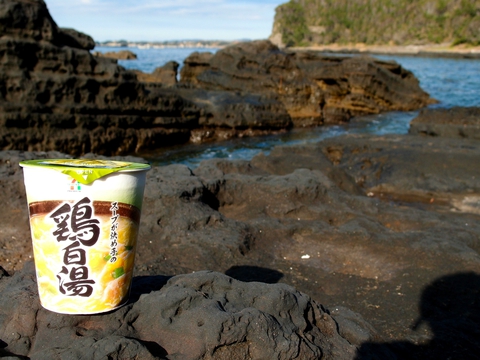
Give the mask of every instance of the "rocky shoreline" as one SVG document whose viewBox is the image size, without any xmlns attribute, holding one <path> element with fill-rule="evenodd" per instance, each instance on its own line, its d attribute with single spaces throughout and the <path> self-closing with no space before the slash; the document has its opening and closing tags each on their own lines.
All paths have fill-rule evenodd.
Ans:
<svg viewBox="0 0 480 360">
<path fill-rule="evenodd" d="M 71 30 L 57 29 L 42 0 L 26 2 L 9 0 L 0 5 L 0 16 L 5 33 L 0 39 L 3 49 L 1 101 L 0 195 L 2 202 L 0 239 L 0 356 L 16 359 L 120 359 L 140 357 L 144 359 L 424 359 L 437 358 L 472 359 L 480 357 L 480 227 L 479 108 L 425 109 L 411 123 L 409 135 L 345 135 L 310 144 L 278 148 L 249 160 L 208 159 L 194 169 L 182 165 L 154 166 L 147 177 L 131 299 L 124 307 L 106 314 L 87 316 L 60 315 L 45 310 L 39 305 L 32 255 L 27 205 L 20 161 L 28 159 L 86 157 L 146 162 L 134 156 L 137 150 L 190 141 L 206 141 L 346 121 L 353 115 L 395 109 L 418 109 L 433 102 L 410 72 L 397 64 L 370 59 L 332 58 L 309 52 L 286 53 L 266 41 L 239 44 L 214 54 L 193 54 L 185 61 L 181 85 L 175 81 L 177 66 L 169 64 L 150 75 L 126 71 L 111 60 L 90 55 L 91 38 Z M 28 62 L 27 49 L 38 56 Z"/>
<path fill-rule="evenodd" d="M 285 52 L 266 40 L 234 44 L 215 53 L 193 53 L 185 61 L 178 84 L 176 80 L 178 65 L 168 64 L 149 75 L 127 70 L 117 64 L 116 60 L 91 54 L 95 44 L 89 36 L 70 29 L 58 28 L 43 1 L 26 2 L 10 0 L 1 4 L 0 13 L 3 30 L 0 40 L 2 59 L 0 64 L 2 85 L 0 89 L 0 149 L 7 150 L 49 151 L 56 150 L 79 156 L 89 152 L 105 155 L 127 155 L 171 145 L 224 139 L 285 131 L 294 126 L 304 127 L 347 122 L 353 116 L 397 110 L 415 110 L 436 102 L 420 86 L 414 75 L 396 63 L 361 57 L 322 56 L 311 52 Z"/>
<path fill-rule="evenodd" d="M 458 45 L 454 46 L 447 44 L 407 45 L 402 46 L 396 45 L 377 45 L 355 44 L 329 44 L 327 45 L 322 45 L 302 47 L 295 47 L 287 48 L 293 51 L 311 51 L 323 53 L 353 54 L 376 55 L 414 56 L 423 57 L 453 58 L 480 59 L 480 46 L 472 46 Z"/>
</svg>

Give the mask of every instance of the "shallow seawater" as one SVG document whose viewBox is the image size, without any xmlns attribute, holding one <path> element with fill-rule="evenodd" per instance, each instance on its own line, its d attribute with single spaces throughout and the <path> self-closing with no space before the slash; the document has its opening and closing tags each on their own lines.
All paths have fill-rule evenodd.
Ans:
<svg viewBox="0 0 480 360">
<path fill-rule="evenodd" d="M 359 134 L 363 133 L 380 135 L 389 134 L 407 134 L 410 121 L 417 115 L 418 111 L 410 112 L 392 112 L 354 118 L 346 125 L 331 126 L 303 129 L 295 129 L 283 134 L 249 138 L 235 139 L 227 141 L 195 145 L 195 144 L 182 145 L 163 149 L 145 154 L 140 154 L 154 164 L 161 165 L 176 163 L 184 164 L 192 168 L 196 167 L 201 161 L 213 158 L 244 159 L 248 160 L 261 152 L 267 153 L 276 146 L 314 143 L 326 138 L 352 133 Z M 393 56 L 379 55 L 374 57 L 384 60 L 395 61 L 414 73 L 423 89 L 440 102 L 430 106 L 434 108 L 440 107 L 447 108 L 458 106 L 480 106 L 480 61 L 475 59 L 459 59 L 401 56 Z M 196 51 L 202 52 L 207 51 L 214 53 L 218 49 L 194 48 L 175 48 L 151 49 L 127 48 L 139 56 L 137 60 L 120 60 L 119 64 L 130 69 L 137 69 L 147 72 L 151 72 L 157 67 L 162 66 L 170 60 L 176 61 L 181 65 L 187 56 Z M 103 52 L 125 50 L 126 48 L 115 48 L 99 47 L 94 50 Z"/>
<path fill-rule="evenodd" d="M 214 158 L 236 159 L 249 160 L 261 152 L 268 154 L 275 146 L 290 145 L 299 145 L 317 142 L 321 140 L 349 133 L 361 134 L 365 133 L 382 135 L 392 133 L 405 135 L 408 131 L 409 122 L 416 116 L 417 112 L 392 112 L 378 115 L 358 117 L 353 119 L 348 125 L 333 125 L 311 128 L 297 128 L 281 134 L 235 139 L 212 143 L 179 145 L 139 155 L 149 160 L 154 165 L 183 164 L 193 169 L 203 161 Z"/>
</svg>

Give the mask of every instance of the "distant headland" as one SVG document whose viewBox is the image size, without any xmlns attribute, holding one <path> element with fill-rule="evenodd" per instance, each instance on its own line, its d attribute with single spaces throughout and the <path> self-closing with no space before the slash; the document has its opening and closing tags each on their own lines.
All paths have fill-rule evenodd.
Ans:
<svg viewBox="0 0 480 360">
<path fill-rule="evenodd" d="M 279 47 L 300 47 L 336 44 L 346 45 L 357 44 L 368 46 L 378 45 L 387 46 L 424 46 L 428 45 L 443 46 L 456 46 L 460 45 L 476 47 L 480 45 L 480 34 L 478 30 L 480 19 L 480 0 L 419 0 L 414 2 L 405 0 L 392 1 L 374 0 L 342 0 L 334 1 L 306 0 L 292 0 L 277 7 L 270 40 Z"/>
</svg>

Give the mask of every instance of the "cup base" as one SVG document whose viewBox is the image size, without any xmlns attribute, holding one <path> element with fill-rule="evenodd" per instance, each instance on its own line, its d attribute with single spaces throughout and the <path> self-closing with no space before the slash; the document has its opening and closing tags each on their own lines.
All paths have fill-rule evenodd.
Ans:
<svg viewBox="0 0 480 360">
<path fill-rule="evenodd" d="M 49 306 L 44 304 L 40 302 L 41 306 L 45 309 L 52 312 L 59 314 L 66 315 L 89 315 L 104 314 L 112 312 L 128 304 L 129 300 L 128 298 L 120 304 L 115 307 L 98 311 L 89 311 L 69 312 L 63 311 L 53 308 L 49 308 Z"/>
</svg>

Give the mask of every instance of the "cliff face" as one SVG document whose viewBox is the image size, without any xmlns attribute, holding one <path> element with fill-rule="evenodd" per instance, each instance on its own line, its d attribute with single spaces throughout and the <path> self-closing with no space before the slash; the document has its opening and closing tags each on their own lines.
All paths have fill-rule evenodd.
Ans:
<svg viewBox="0 0 480 360">
<path fill-rule="evenodd" d="M 108 154 L 132 153 L 155 145 L 189 141 L 188 126 L 196 121 L 198 111 L 175 94 L 150 89 L 138 80 L 134 72 L 126 70 L 118 65 L 115 60 L 93 56 L 89 51 L 96 45 L 91 37 L 71 29 L 59 28 L 51 17 L 44 0 L 1 0 L 0 5 L 0 149 L 43 150 L 60 149 L 71 154 L 79 155 L 89 152 Z"/>
<path fill-rule="evenodd" d="M 458 44 L 464 43 L 476 45 L 480 44 L 480 34 L 477 30 L 480 26 L 480 0 L 396 0 L 292 0 L 277 7 L 272 34 L 270 38 L 276 44 L 282 46 L 297 46 L 318 44 L 345 43 L 387 44 L 404 45 L 437 44 L 443 43 Z"/>
</svg>

